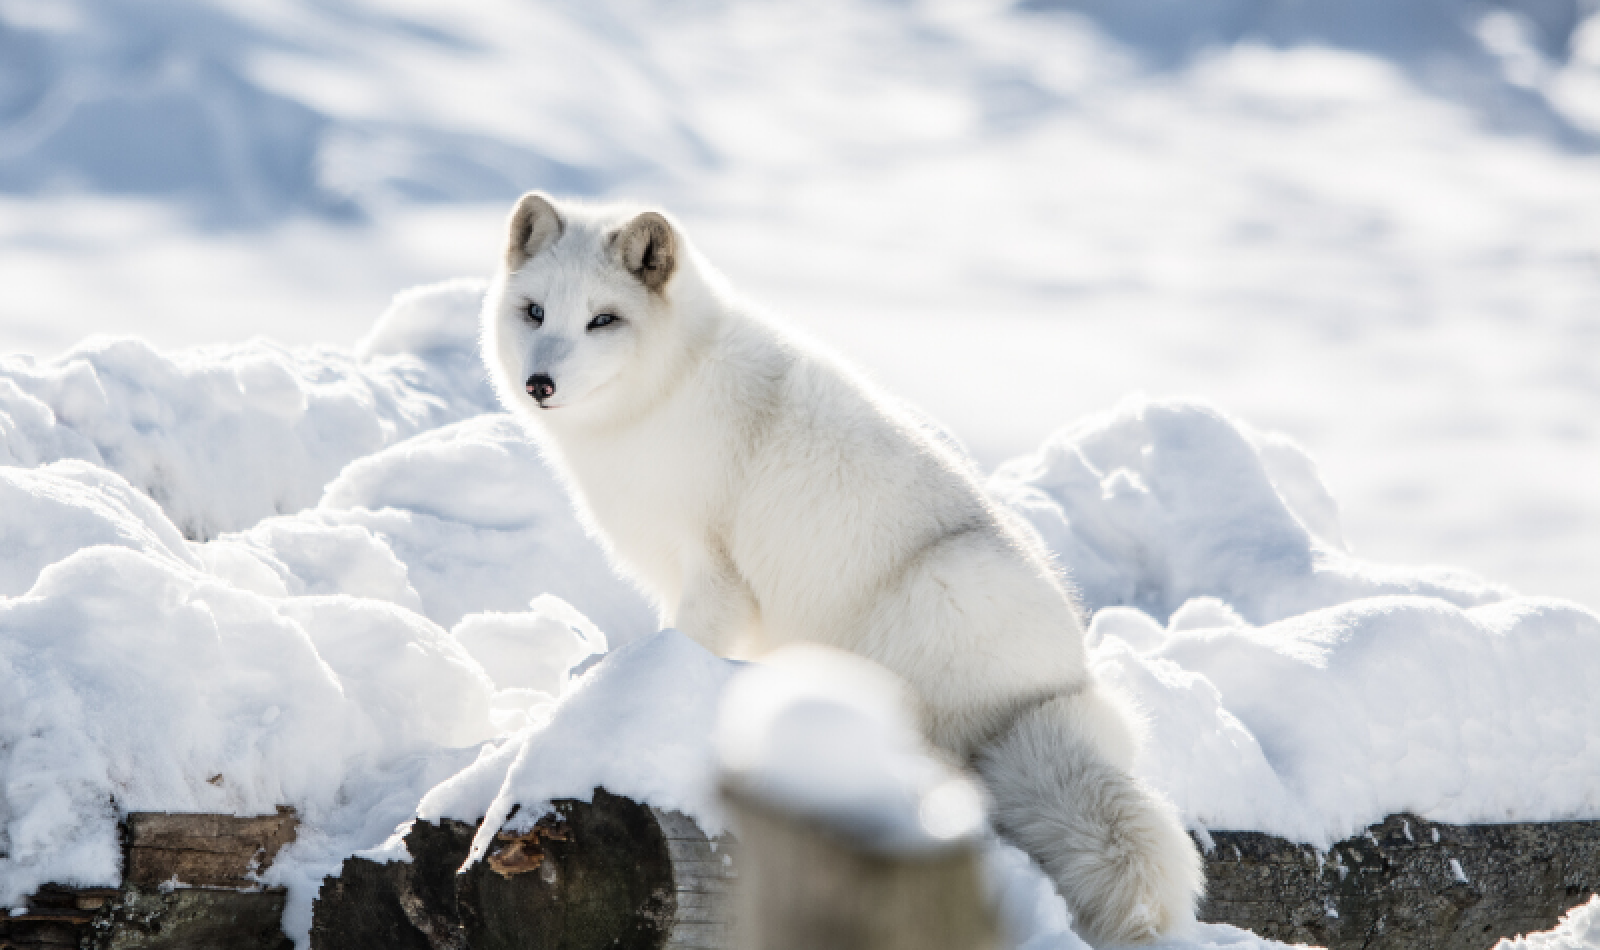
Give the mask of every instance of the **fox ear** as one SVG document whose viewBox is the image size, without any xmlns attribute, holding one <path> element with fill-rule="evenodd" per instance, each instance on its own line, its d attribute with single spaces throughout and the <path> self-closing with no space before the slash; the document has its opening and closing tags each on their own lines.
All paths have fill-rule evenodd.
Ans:
<svg viewBox="0 0 1600 950">
<path fill-rule="evenodd" d="M 509 220 L 506 262 L 508 270 L 514 272 L 530 259 L 551 245 L 563 233 L 564 223 L 548 196 L 535 190 L 521 196 L 514 208 Z"/>
<path fill-rule="evenodd" d="M 675 269 L 677 238 L 671 225 L 663 215 L 649 210 L 638 215 L 620 229 L 611 241 L 623 267 L 652 291 L 660 291 Z"/>
</svg>

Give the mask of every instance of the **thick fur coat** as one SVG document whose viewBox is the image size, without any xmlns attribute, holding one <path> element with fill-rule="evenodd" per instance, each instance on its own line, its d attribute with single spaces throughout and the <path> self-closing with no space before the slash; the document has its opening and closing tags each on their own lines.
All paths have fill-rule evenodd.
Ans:
<svg viewBox="0 0 1600 950">
<path fill-rule="evenodd" d="M 513 210 L 503 263 L 485 301 L 483 335 L 486 360 L 502 401 L 529 427 L 616 561 L 656 600 L 663 620 L 723 655 L 754 655 L 794 641 L 821 642 L 866 656 L 904 678 L 922 704 L 926 732 L 933 743 L 980 773 L 995 803 L 995 825 L 1051 874 L 1086 938 L 1099 943 L 1141 943 L 1186 929 L 1202 884 L 1198 856 L 1170 806 L 1129 774 L 1135 743 L 1127 718 L 1088 672 L 1080 613 L 1037 537 L 989 499 L 969 462 L 906 409 L 836 359 L 739 299 L 669 218 L 658 212 L 567 203 L 531 192 Z"/>
</svg>

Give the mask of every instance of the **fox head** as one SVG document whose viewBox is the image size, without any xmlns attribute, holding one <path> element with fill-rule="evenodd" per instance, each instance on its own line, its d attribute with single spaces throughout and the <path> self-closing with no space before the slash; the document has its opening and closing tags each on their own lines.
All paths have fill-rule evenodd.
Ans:
<svg viewBox="0 0 1600 950">
<path fill-rule="evenodd" d="M 541 423 L 557 424 L 557 416 L 588 417 L 644 399 L 663 382 L 683 350 L 681 302 L 687 246 L 679 230 L 662 213 L 557 202 L 541 192 L 530 192 L 519 199 L 509 219 L 503 265 L 484 305 L 484 353 L 502 400 L 512 409 L 538 416 Z"/>
</svg>

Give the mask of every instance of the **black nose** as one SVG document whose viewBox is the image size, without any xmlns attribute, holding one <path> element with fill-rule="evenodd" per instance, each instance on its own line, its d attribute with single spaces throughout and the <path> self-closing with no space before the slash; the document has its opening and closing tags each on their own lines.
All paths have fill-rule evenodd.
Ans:
<svg viewBox="0 0 1600 950">
<path fill-rule="evenodd" d="M 556 387 L 551 377 L 545 374 L 534 374 L 527 379 L 526 390 L 532 397 L 541 402 L 553 396 Z"/>
</svg>

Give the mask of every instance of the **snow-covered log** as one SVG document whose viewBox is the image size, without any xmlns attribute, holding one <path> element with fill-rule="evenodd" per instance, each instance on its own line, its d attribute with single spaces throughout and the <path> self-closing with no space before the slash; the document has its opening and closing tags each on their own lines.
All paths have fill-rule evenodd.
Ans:
<svg viewBox="0 0 1600 950">
<path fill-rule="evenodd" d="M 1204 920 L 1231 924 L 1286 943 L 1307 943 L 1337 950 L 1486 950 L 1504 937 L 1550 929 L 1566 911 L 1600 892 L 1600 821 L 1469 825 L 1436 824 L 1411 815 L 1396 815 L 1324 851 L 1255 832 L 1210 832 L 1206 857 L 1208 895 L 1201 910 Z"/>
<path fill-rule="evenodd" d="M 124 874 L 120 888 L 47 885 L 30 897 L 25 908 L 0 915 L 0 947 L 4 950 L 41 950 L 59 947 L 98 950 L 206 950 L 288 950 L 292 945 L 281 929 L 286 893 L 283 888 L 262 887 L 258 876 L 270 867 L 279 850 L 296 837 L 297 817 L 292 809 L 280 807 L 275 814 L 258 816 L 203 814 L 129 813 L 122 824 Z"/>
<path fill-rule="evenodd" d="M 463 870 L 477 829 L 461 821 L 417 822 L 404 839 L 412 861 L 380 863 L 356 856 L 346 860 L 340 875 L 326 880 L 315 905 L 310 943 L 313 950 L 533 950 L 540 948 L 608 948 L 666 950 L 722 950 L 731 946 L 725 901 L 733 871 L 723 841 L 708 839 L 690 819 L 596 789 L 592 803 L 563 799 L 527 832 L 501 831 L 485 859 Z"/>
<path fill-rule="evenodd" d="M 477 829 L 459 821 L 417 822 L 404 839 L 412 861 L 383 863 L 356 857 L 323 883 L 310 938 L 315 950 L 472 950 L 556 947 L 618 947 L 732 950 L 730 893 L 735 867 L 727 838 L 709 839 L 684 815 L 647 807 L 597 788 L 593 803 L 563 800 L 529 832 L 499 834 L 487 860 L 458 875 Z M 1233 924 L 1276 940 L 1350 950 L 1486 950 L 1506 936 L 1550 929 L 1565 912 L 1600 892 L 1600 821 L 1449 826 L 1399 814 L 1324 851 L 1256 832 L 1211 832 L 1204 842 L 1209 892 L 1200 913 L 1206 922 Z M 133 814 L 124 822 L 128 875 L 119 888 L 45 886 L 27 901 L 27 914 L 0 913 L 0 949 L 17 950 L 52 948 L 286 950 L 290 943 L 279 928 L 285 892 L 234 878 L 247 868 L 269 869 L 276 847 L 293 835 L 293 815 L 251 816 Z M 850 849 L 762 811 L 740 817 L 748 836 L 786 839 L 795 847 L 768 853 L 803 861 L 808 851 L 830 856 L 826 887 L 792 895 L 792 907 L 808 899 L 860 898 L 860 887 L 891 879 L 891 861 L 843 855 Z M 947 862 L 900 876 L 922 894 L 965 892 L 972 882 L 967 871 Z M 743 843 L 737 865 L 746 876 L 757 870 Z"/>
</svg>

